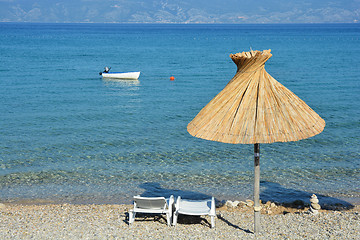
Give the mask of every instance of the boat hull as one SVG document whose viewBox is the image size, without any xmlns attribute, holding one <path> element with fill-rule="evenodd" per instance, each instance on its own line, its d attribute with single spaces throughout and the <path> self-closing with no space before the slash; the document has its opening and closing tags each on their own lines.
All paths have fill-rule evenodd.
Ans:
<svg viewBox="0 0 360 240">
<path fill-rule="evenodd" d="M 104 78 L 108 78 L 125 79 L 130 79 L 137 80 L 139 78 L 140 74 L 140 72 L 110 72 L 108 73 L 102 73 L 102 77 Z"/>
</svg>

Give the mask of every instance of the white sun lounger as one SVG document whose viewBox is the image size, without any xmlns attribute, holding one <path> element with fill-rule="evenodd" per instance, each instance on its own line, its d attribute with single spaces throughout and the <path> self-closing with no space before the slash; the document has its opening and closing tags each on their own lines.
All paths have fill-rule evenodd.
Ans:
<svg viewBox="0 0 360 240">
<path fill-rule="evenodd" d="M 174 197 L 171 195 L 169 199 L 165 199 L 164 197 L 146 197 L 134 196 L 134 209 L 130 210 L 129 215 L 129 224 L 132 224 L 134 221 L 136 213 L 141 213 L 162 214 L 166 214 L 168 227 L 169 226 L 171 225 L 172 215 L 172 209 L 174 201 Z"/>
<path fill-rule="evenodd" d="M 179 196 L 177 199 L 175 206 L 175 210 L 173 218 L 173 225 L 175 226 L 177 222 L 177 219 L 179 214 L 200 216 L 207 215 L 211 216 L 211 227 L 214 228 L 215 226 L 215 218 L 216 214 L 215 209 L 215 201 L 213 196 L 211 200 L 187 200 L 183 199 Z"/>
</svg>

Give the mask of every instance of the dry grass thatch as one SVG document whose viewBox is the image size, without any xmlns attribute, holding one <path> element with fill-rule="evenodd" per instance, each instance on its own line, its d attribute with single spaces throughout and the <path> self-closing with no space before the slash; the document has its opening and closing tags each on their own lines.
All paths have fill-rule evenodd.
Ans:
<svg viewBox="0 0 360 240">
<path fill-rule="evenodd" d="M 214 141 L 237 144 L 238 143 L 247 144 L 281 142 L 295 141 L 311 137 L 322 132 L 325 126 L 325 121 L 302 100 L 267 73 L 265 69 L 265 63 L 272 55 L 270 50 L 254 51 L 231 54 L 230 56 L 237 66 L 237 73 L 221 92 L 208 103 L 188 125 L 187 129 L 190 134 L 196 137 Z"/>
</svg>

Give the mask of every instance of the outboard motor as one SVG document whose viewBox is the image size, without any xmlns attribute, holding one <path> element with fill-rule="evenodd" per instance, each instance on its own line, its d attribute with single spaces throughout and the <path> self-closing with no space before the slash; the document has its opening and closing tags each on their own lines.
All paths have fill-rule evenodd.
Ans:
<svg viewBox="0 0 360 240">
<path fill-rule="evenodd" d="M 111 67 L 109 68 L 110 67 L 105 67 L 105 71 L 103 72 L 108 73 L 110 71 Z"/>
<path fill-rule="evenodd" d="M 99 75 L 102 75 L 102 73 L 108 73 L 110 71 L 111 67 L 110 68 L 108 67 L 103 68 L 106 69 L 102 72 L 99 72 Z"/>
</svg>

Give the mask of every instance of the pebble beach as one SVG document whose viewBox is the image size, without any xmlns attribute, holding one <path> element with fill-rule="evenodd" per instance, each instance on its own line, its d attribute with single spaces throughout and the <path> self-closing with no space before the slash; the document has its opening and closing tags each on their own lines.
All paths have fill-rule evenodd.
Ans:
<svg viewBox="0 0 360 240">
<path fill-rule="evenodd" d="M 301 209 L 287 208 L 280 206 L 273 206 L 271 210 L 264 206 L 261 218 L 261 232 L 255 236 L 253 232 L 253 216 L 251 207 L 245 206 L 232 208 L 225 206 L 217 208 L 216 228 L 210 229 L 210 217 L 190 217 L 181 215 L 176 226 L 167 227 L 165 217 L 144 215 L 137 217 L 132 225 L 128 224 L 127 212 L 133 206 L 129 205 L 85 205 L 63 204 L 26 205 L 20 204 L 1 204 L 0 211 L 0 239 L 360 239 L 360 226 L 359 205 L 347 210 L 320 210 L 318 215 L 311 215 L 307 208 Z"/>
</svg>

